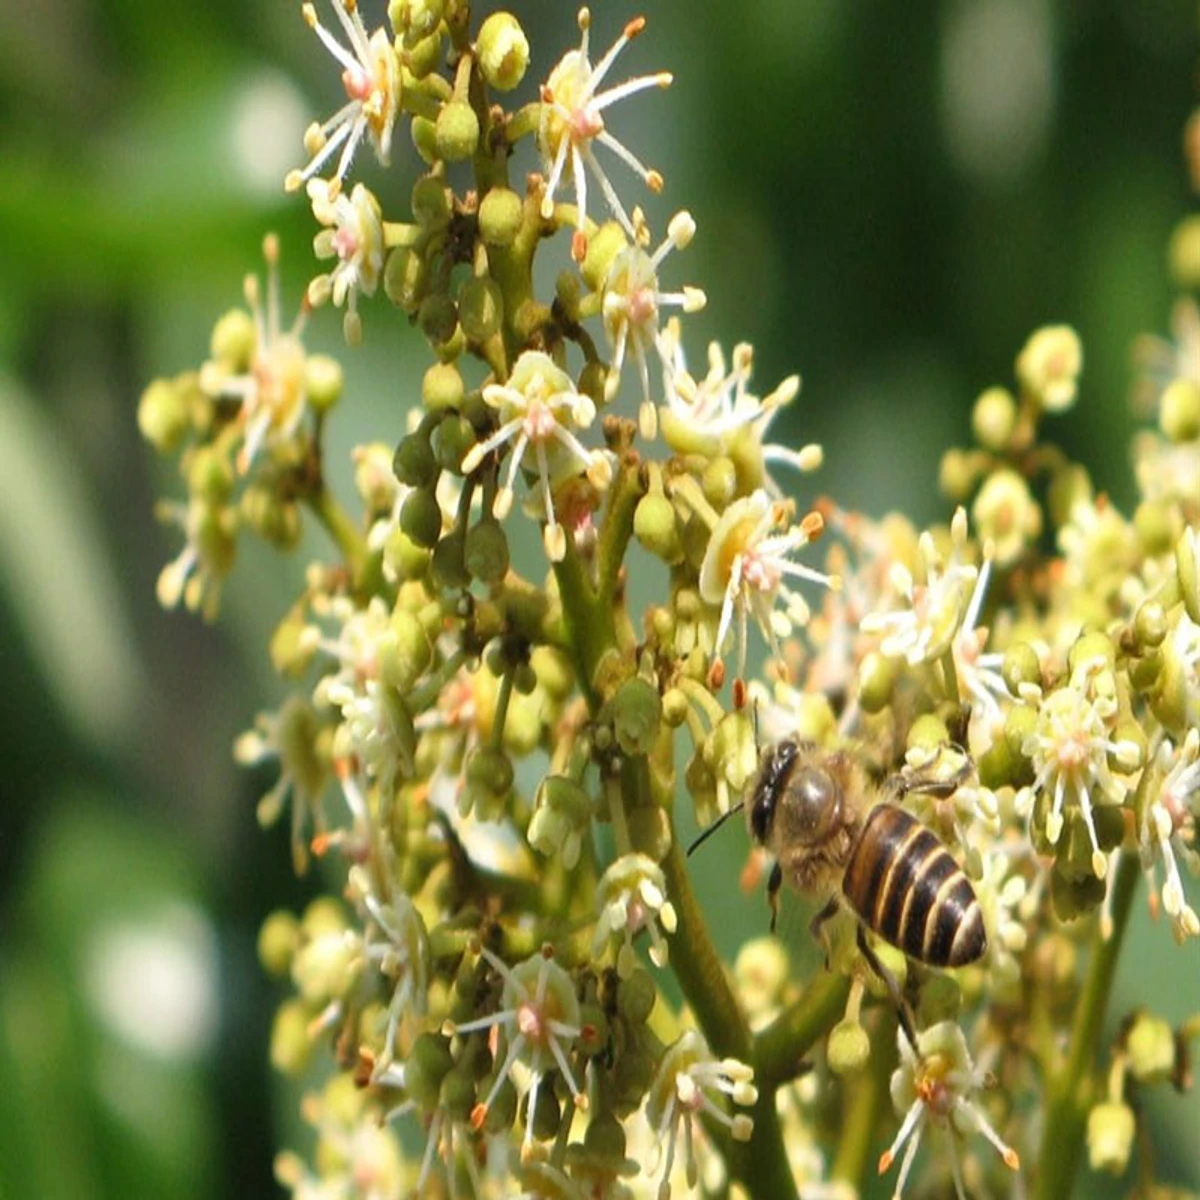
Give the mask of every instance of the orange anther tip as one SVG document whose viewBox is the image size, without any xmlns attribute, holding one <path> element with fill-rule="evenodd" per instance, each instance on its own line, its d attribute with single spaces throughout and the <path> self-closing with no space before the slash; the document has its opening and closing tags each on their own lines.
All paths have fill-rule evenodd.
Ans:
<svg viewBox="0 0 1200 1200">
<path fill-rule="evenodd" d="M 878 1165 L 878 1173 L 882 1175 L 889 1170 L 894 1160 L 894 1157 L 891 1151 L 885 1151 L 880 1157 Z"/>
<path fill-rule="evenodd" d="M 661 173 L 655 170 L 650 170 L 647 175 L 647 185 L 653 193 L 658 194 L 663 190 L 664 182 Z"/>
<path fill-rule="evenodd" d="M 479 1103 L 472 1109 L 469 1120 L 472 1129 L 477 1132 L 481 1129 L 486 1119 L 488 1110 L 486 1105 Z"/>
<path fill-rule="evenodd" d="M 720 689 L 723 685 L 725 677 L 725 667 L 722 661 L 716 659 L 710 668 L 708 676 L 708 682 L 711 690 L 716 691 Z"/>
<path fill-rule="evenodd" d="M 582 262 L 586 255 L 588 246 L 588 239 L 586 234 L 581 230 L 576 230 L 572 238 L 571 254 L 574 261 L 578 262 Z"/>
<path fill-rule="evenodd" d="M 331 835 L 323 833 L 313 837 L 310 844 L 312 852 L 318 858 L 323 857 L 329 850 L 331 843 Z"/>
<path fill-rule="evenodd" d="M 1010 1148 L 1008 1148 L 1003 1155 L 1003 1159 L 1006 1165 L 1011 1169 L 1015 1171 L 1019 1170 L 1020 1166 L 1020 1161 L 1017 1152 Z"/>
<path fill-rule="evenodd" d="M 627 38 L 631 38 L 635 37 L 643 31 L 646 25 L 646 20 L 645 16 L 639 16 L 629 21 L 625 27 L 623 35 Z"/>
<path fill-rule="evenodd" d="M 739 677 L 734 680 L 733 685 L 733 701 L 735 709 L 739 710 L 745 707 L 747 696 L 747 687 L 745 681 Z"/>
</svg>

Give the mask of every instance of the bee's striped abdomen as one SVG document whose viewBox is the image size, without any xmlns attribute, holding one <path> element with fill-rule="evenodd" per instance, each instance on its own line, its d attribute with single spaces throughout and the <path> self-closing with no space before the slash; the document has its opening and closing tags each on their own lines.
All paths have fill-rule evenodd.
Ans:
<svg viewBox="0 0 1200 1200">
<path fill-rule="evenodd" d="M 956 967 L 978 960 L 987 944 L 980 906 L 968 878 L 936 836 L 911 814 L 892 804 L 880 804 L 871 810 L 848 863 L 843 882 L 844 894 L 866 926 L 913 958 L 930 965 Z"/>
</svg>

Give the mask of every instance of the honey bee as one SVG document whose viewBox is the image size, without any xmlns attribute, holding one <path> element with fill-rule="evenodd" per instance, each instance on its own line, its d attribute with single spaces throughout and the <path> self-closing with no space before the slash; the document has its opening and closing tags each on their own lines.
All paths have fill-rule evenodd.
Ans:
<svg viewBox="0 0 1200 1200">
<path fill-rule="evenodd" d="M 861 765 L 847 752 L 832 752 L 790 738 L 767 749 L 744 803 L 749 831 L 776 859 L 767 888 L 774 930 L 779 890 L 785 880 L 804 895 L 830 898 L 813 923 L 814 932 L 846 902 L 859 919 L 859 945 L 874 970 L 886 976 L 862 934 L 863 926 L 916 961 L 937 967 L 958 967 L 977 961 L 988 948 L 982 912 L 970 880 L 935 834 L 909 812 L 881 796 L 885 792 L 896 797 L 915 791 L 952 795 L 963 778 L 895 775 L 882 789 L 871 783 Z"/>
</svg>

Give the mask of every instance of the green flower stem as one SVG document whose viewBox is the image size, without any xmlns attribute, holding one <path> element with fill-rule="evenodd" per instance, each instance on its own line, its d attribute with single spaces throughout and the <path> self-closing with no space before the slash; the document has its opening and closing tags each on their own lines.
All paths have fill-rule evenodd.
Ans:
<svg viewBox="0 0 1200 1200">
<path fill-rule="evenodd" d="M 784 1200 L 797 1195 L 775 1107 L 775 1085 L 770 1079 L 759 1077 L 764 1063 L 754 1054 L 754 1045 L 693 891 L 682 851 L 676 838 L 663 866 L 667 890 L 677 914 L 678 926 L 671 940 L 671 964 L 710 1048 L 718 1057 L 731 1056 L 754 1066 L 759 1099 L 752 1110 L 753 1133 L 748 1143 L 728 1142 L 726 1156 L 731 1174 L 745 1185 L 756 1200 Z"/>
<path fill-rule="evenodd" d="M 845 1010 L 850 984 L 846 977 L 826 973 L 809 985 L 798 999 L 790 1005 L 755 1038 L 753 1059 L 757 1080 L 762 1088 L 771 1089 L 795 1077 L 806 1055 L 840 1020 Z"/>
<path fill-rule="evenodd" d="M 514 671 L 506 670 L 501 676 L 496 699 L 492 733 L 492 746 L 496 749 L 502 749 L 508 709 L 510 704 L 514 683 Z"/>
<path fill-rule="evenodd" d="M 521 138 L 536 133 L 540 123 L 541 115 L 541 102 L 531 102 L 514 112 L 508 120 L 504 128 L 505 138 L 510 146 Z"/>
<path fill-rule="evenodd" d="M 832 1180 L 849 1183 L 859 1195 L 863 1190 L 869 1158 L 889 1097 L 889 1081 L 897 1060 L 895 1048 L 897 1023 L 894 1014 L 889 1013 L 872 1035 L 872 1049 L 866 1069 L 853 1082 L 844 1100 L 844 1118 L 840 1128 L 837 1148 L 830 1174 Z"/>
<path fill-rule="evenodd" d="M 363 579 L 367 556 L 366 538 L 334 495 L 323 483 L 305 497 L 311 509 L 337 546 L 356 584 L 360 585 Z"/>
<path fill-rule="evenodd" d="M 1048 1085 L 1049 1102 L 1037 1161 L 1038 1169 L 1033 1194 L 1034 1200 L 1058 1200 L 1071 1194 L 1082 1152 L 1088 1113 L 1100 1087 L 1096 1064 L 1105 1011 L 1140 870 L 1136 854 L 1125 852 L 1120 857 L 1112 895 L 1112 932 L 1106 940 L 1097 928 L 1091 961 L 1071 1025 L 1073 1031 L 1066 1062 Z"/>
</svg>

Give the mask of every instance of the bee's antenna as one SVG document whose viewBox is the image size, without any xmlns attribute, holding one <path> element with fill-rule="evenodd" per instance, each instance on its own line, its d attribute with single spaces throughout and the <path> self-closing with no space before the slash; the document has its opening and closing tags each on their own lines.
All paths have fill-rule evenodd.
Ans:
<svg viewBox="0 0 1200 1200">
<path fill-rule="evenodd" d="M 729 818 L 742 810 L 744 806 L 744 801 L 740 801 L 720 816 L 699 834 L 687 849 L 686 855 L 690 857 L 693 852 L 725 823 Z"/>
<path fill-rule="evenodd" d="M 759 704 L 756 697 L 753 705 L 752 712 L 752 722 L 756 757 L 761 758 L 761 745 L 759 719 Z"/>
</svg>

